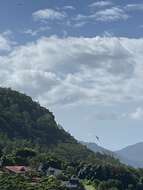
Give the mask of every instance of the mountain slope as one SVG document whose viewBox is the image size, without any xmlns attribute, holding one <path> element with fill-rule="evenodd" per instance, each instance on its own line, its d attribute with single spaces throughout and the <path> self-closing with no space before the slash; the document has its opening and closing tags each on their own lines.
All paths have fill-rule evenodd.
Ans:
<svg viewBox="0 0 143 190">
<path fill-rule="evenodd" d="M 12 150 L 12 144 L 14 149 L 21 144 L 24 144 L 24 146 L 34 146 L 40 147 L 38 151 L 50 151 L 56 154 L 63 159 L 69 159 L 69 160 L 86 158 L 90 156 L 94 155 L 94 153 L 86 148 L 86 147 L 77 142 L 72 136 L 63 129 L 57 125 L 53 114 L 47 109 L 41 106 L 36 102 L 33 101 L 30 97 L 13 90 L 5 88 L 0 88 L 0 148 L 2 149 L 10 146 Z M 12 151 L 9 149 L 8 147 L 8 151 Z M 5 144 L 10 143 L 7 145 Z"/>
<path fill-rule="evenodd" d="M 127 164 L 126 159 L 125 159 L 118 155 L 114 152 L 104 148 L 96 144 L 97 143 L 85 142 L 81 141 L 81 144 L 85 145 L 87 148 L 95 153 L 97 153 L 95 154 L 100 156 L 98 157 L 103 157 L 105 161 L 106 160 L 107 161 L 108 159 L 113 161 L 113 163 L 115 163 L 114 159 L 119 162 L 120 159 L 120 162 Z"/>
<path fill-rule="evenodd" d="M 118 151 L 116 151 L 116 154 L 123 158 L 125 158 L 127 163 L 133 166 L 138 167 L 143 167 L 143 142 L 138 143 L 133 145 L 131 145 L 125 148 Z"/>
<path fill-rule="evenodd" d="M 115 154 L 113 152 L 104 148 L 100 146 L 95 143 L 89 142 L 90 143 L 86 142 L 81 141 L 81 145 L 82 144 L 86 146 L 88 146 L 86 147 L 96 153 L 97 152 L 99 152 L 103 154 L 111 155 Z"/>
<path fill-rule="evenodd" d="M 75 142 L 75 140 L 67 133 L 63 130 L 58 128 L 58 126 L 56 122 L 55 121 L 54 116 L 48 109 L 41 107 L 38 103 L 34 102 L 33 102 L 31 98 L 25 95 L 9 89 L 0 88 L 0 131 L 1 133 L 5 133 L 8 137 L 12 139 L 15 138 L 19 138 L 28 139 L 34 141 L 38 141 L 43 144 L 47 143 L 48 144 L 54 144 L 60 142 L 60 141 L 65 142 L 71 142 L 69 141 Z"/>
<path fill-rule="evenodd" d="M 125 164 L 128 165 L 135 167 L 143 167 L 143 142 L 135 144 L 136 145 L 132 145 L 118 151 L 113 152 L 113 151 L 108 150 L 100 146 L 99 146 L 95 143 L 80 142 L 83 143 L 81 144 L 88 146 L 86 147 L 96 153 L 99 152 L 103 154 L 109 155 L 115 157 L 115 158 L 121 160 L 119 161 Z"/>
</svg>

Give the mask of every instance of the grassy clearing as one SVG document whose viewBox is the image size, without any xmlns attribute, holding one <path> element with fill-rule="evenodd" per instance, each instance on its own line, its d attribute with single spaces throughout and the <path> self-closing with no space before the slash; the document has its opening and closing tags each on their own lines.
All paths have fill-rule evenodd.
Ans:
<svg viewBox="0 0 143 190">
<path fill-rule="evenodd" d="M 96 190 L 92 185 L 88 185 L 84 184 L 85 190 Z"/>
<path fill-rule="evenodd" d="M 83 183 L 85 190 L 96 190 L 93 186 L 93 185 L 87 183 L 87 181 L 83 181 Z"/>
</svg>

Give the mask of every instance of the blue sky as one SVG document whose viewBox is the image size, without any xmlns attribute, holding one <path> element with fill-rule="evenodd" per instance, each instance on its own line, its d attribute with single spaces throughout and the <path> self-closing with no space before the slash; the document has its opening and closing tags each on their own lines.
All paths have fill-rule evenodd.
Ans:
<svg viewBox="0 0 143 190">
<path fill-rule="evenodd" d="M 24 37 L 27 39 L 24 39 L 22 35 L 19 34 L 21 30 L 27 29 L 35 30 L 39 27 L 45 26 L 46 25 L 39 22 L 33 22 L 32 13 L 33 13 L 39 10 L 52 9 L 58 12 L 67 13 L 62 23 L 58 19 L 52 20 L 48 20 L 48 27 L 52 26 L 51 30 L 42 32 L 46 35 L 56 35 L 63 36 L 66 30 L 67 35 L 74 36 L 87 36 L 93 37 L 96 35 L 104 35 L 105 32 L 108 32 L 116 36 L 138 37 L 142 37 L 142 14 L 143 6 L 141 0 L 121 1 L 117 0 L 113 1 L 105 1 L 109 2 L 109 6 L 107 3 L 107 6 L 102 3 L 97 5 L 98 1 L 92 0 L 86 1 L 88 0 L 59 0 L 61 1 L 55 0 L 52 1 L 48 0 L 44 0 L 40 1 L 36 0 L 31 0 L 27 1 L 21 0 L 16 0 L 12 1 L 6 0 L 1 2 L 0 13 L 0 20 L 1 26 L 0 28 L 2 32 L 8 29 L 7 28 L 14 31 L 17 36 L 16 36 L 19 40 L 29 40 L 27 36 Z M 118 13 L 118 18 L 113 18 L 116 20 L 112 21 L 107 16 L 107 20 L 103 22 L 98 21 L 94 18 L 95 19 L 89 19 L 85 18 L 78 21 L 73 21 L 80 15 L 87 17 L 105 9 L 110 9 L 116 8 L 114 16 Z M 101 0 L 100 0 L 100 2 L 106 2 Z M 79 24 L 83 25 L 81 27 L 77 27 L 81 25 Z M 69 25 L 66 23 L 69 22 Z"/>
<path fill-rule="evenodd" d="M 10 87 L 32 96 L 34 100 L 38 101 L 43 105 L 49 108 L 55 113 L 57 121 L 68 131 L 78 139 L 83 141 L 96 142 L 96 136 L 100 137 L 101 145 L 112 150 L 116 150 L 131 144 L 138 142 L 143 141 L 143 85 L 143 20 L 143 2 L 138 0 L 126 0 L 122 1 L 116 0 L 27 0 L 4 0 L 0 4 L 0 85 L 4 87 Z"/>
</svg>

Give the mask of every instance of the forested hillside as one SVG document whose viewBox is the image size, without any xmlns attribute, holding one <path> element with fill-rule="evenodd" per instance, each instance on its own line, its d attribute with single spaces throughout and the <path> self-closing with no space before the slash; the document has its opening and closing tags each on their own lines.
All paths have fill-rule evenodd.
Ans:
<svg viewBox="0 0 143 190">
<path fill-rule="evenodd" d="M 39 151 L 48 151 L 52 150 L 52 153 L 58 154 L 59 157 L 66 159 L 70 159 L 70 160 L 79 158 L 85 158 L 94 154 L 84 146 L 80 145 L 72 136 L 63 129 L 59 127 L 55 120 L 54 115 L 49 110 L 45 108 L 40 106 L 39 103 L 33 101 L 30 97 L 10 89 L 4 88 L 0 88 L 0 137 L 1 135 L 0 142 L 1 148 L 8 149 L 15 149 L 15 146 L 20 146 L 20 144 L 25 144 L 25 146 L 35 147 L 39 147 Z"/>
<path fill-rule="evenodd" d="M 28 139 L 32 141 L 32 142 L 36 141 L 37 143 L 49 145 L 54 144 L 61 142 L 74 142 L 75 144 L 75 140 L 68 134 L 63 130 L 58 128 L 58 126 L 54 119 L 54 115 L 47 109 L 42 107 L 37 103 L 33 102 L 31 98 L 25 95 L 9 89 L 6 89 L 0 88 L 0 129 L 1 133 L 5 133 L 10 139 L 16 138 L 19 139 Z"/>
</svg>

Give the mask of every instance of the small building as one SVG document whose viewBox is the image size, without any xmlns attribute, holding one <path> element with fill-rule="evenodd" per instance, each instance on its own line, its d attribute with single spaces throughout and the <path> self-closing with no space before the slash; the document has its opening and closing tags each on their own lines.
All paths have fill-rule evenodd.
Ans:
<svg viewBox="0 0 143 190">
<path fill-rule="evenodd" d="M 48 176 L 52 175 L 57 176 L 61 174 L 62 172 L 62 170 L 61 169 L 50 166 L 48 166 L 50 165 L 46 163 L 42 164 L 44 163 L 40 163 L 39 167 L 37 168 L 37 172 L 39 172 L 41 174 Z"/>
<path fill-rule="evenodd" d="M 75 176 L 71 177 L 72 178 L 68 181 L 64 182 L 64 186 L 69 189 L 72 190 L 76 190 L 80 185 L 79 179 L 76 177 Z"/>
<path fill-rule="evenodd" d="M 30 168 L 25 166 L 5 166 L 4 169 L 5 172 L 16 174 L 24 174 L 30 171 Z"/>
<path fill-rule="evenodd" d="M 62 172 L 62 170 L 56 168 L 50 167 L 49 167 L 46 172 L 47 177 L 48 176 L 52 175 L 57 176 L 61 174 Z"/>
<path fill-rule="evenodd" d="M 38 172 L 41 174 L 46 175 L 47 171 L 49 167 L 50 166 L 46 163 L 40 163 L 40 164 L 37 169 L 37 173 Z"/>
</svg>

